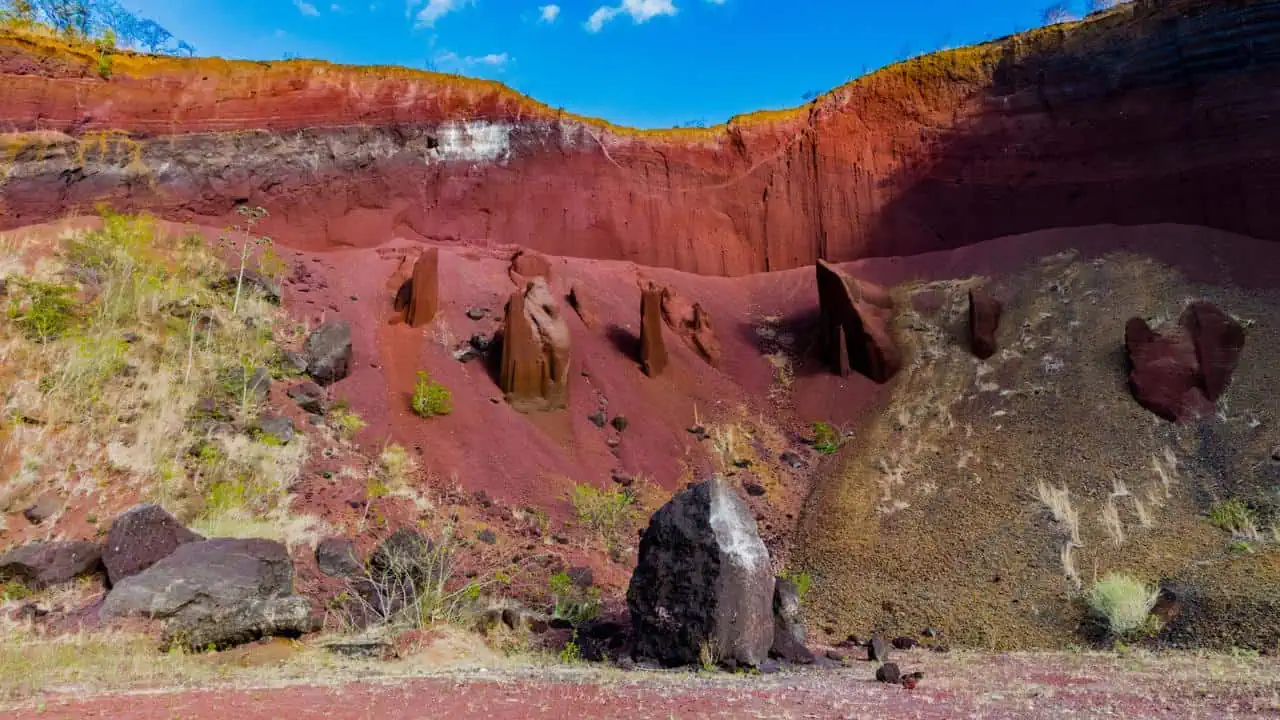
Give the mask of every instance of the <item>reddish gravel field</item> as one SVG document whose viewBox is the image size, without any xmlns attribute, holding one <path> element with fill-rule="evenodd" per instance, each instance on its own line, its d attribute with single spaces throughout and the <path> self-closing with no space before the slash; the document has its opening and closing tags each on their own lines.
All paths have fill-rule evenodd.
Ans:
<svg viewBox="0 0 1280 720">
<path fill-rule="evenodd" d="M 98 718 L 156 720 L 234 718 L 238 720 L 359 720 L 381 718 L 483 718 L 487 720 L 534 718 L 871 718 L 1096 718 L 1233 718 L 1280 717 L 1280 665 L 1274 659 L 1184 655 L 1125 657 L 1097 655 L 1045 654 L 988 655 L 964 653 L 942 656 L 917 650 L 898 657 L 905 669 L 924 669 L 926 679 L 914 691 L 874 682 L 870 663 L 829 671 L 814 670 L 757 677 L 694 674 L 547 669 L 258 688 L 156 690 L 123 694 L 74 694 L 46 696 L 3 713 L 6 718 Z"/>
</svg>

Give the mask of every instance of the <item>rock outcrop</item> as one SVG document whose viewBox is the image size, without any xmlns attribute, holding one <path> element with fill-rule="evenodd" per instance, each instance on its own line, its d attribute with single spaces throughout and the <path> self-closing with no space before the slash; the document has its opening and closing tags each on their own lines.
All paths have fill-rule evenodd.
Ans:
<svg viewBox="0 0 1280 720">
<path fill-rule="evenodd" d="M 650 377 L 657 377 L 665 371 L 669 360 L 663 337 L 662 290 L 652 283 L 642 291 L 641 303 L 640 360 L 643 372 Z"/>
<path fill-rule="evenodd" d="M 180 645 L 194 650 L 221 649 L 273 635 L 297 636 L 315 629 L 309 600 L 293 595 L 293 565 L 283 544 L 263 539 L 216 539 L 184 544 L 146 570 L 116 584 L 106 598 L 99 613 L 104 620 L 135 616 L 165 620 L 164 640 L 167 645 Z"/>
<path fill-rule="evenodd" d="M 349 374 L 353 356 L 352 333 L 350 324 L 344 320 L 337 320 L 324 323 L 311 333 L 305 342 L 305 352 L 308 360 L 307 372 L 320 386 L 326 386 L 343 379 Z"/>
<path fill-rule="evenodd" d="M 855 370 L 880 383 L 885 383 L 900 370 L 901 354 L 890 328 L 893 312 L 893 302 L 887 290 L 872 284 L 856 280 L 825 261 L 819 260 L 816 267 L 821 317 L 821 342 L 824 355 L 832 370 L 843 377 Z"/>
<path fill-rule="evenodd" d="M 690 303 L 668 286 L 662 290 L 662 314 L 665 322 L 685 344 L 705 361 L 713 366 L 718 365 L 721 353 L 719 342 L 713 329 L 710 314 L 698 303 Z"/>
<path fill-rule="evenodd" d="M 375 246 L 390 237 L 482 244 L 515 243 L 543 253 L 624 260 L 706 274 L 738 275 L 874 256 L 917 254 L 1052 227 L 1169 222 L 1213 227 L 1260 238 L 1280 239 L 1279 141 L 1275 20 L 1280 0 L 1143 0 L 1084 21 L 913 59 L 860 78 L 792 111 L 743 116 L 714 128 L 638 133 L 557 111 L 490 81 L 302 62 L 257 63 L 118 56 L 112 82 L 95 82 L 97 55 L 94 47 L 25 42 L 9 30 L 0 35 L 0 117 L 7 170 L 0 230 L 52 219 L 105 200 L 120 210 L 150 209 L 163 218 L 226 224 L 239 197 L 272 209 L 261 230 L 291 247 Z"/>
<path fill-rule="evenodd" d="M 815 655 L 805 646 L 807 630 L 803 620 L 801 597 L 795 584 L 788 579 L 779 577 L 775 581 L 775 592 L 773 600 L 774 632 L 770 656 L 797 664 L 812 664 L 815 660 Z"/>
<path fill-rule="evenodd" d="M 558 303 L 545 280 L 540 277 L 529 282 L 524 292 L 513 293 L 507 303 L 504 320 L 500 378 L 500 386 L 511 406 L 521 411 L 562 409 L 568 404 L 570 353 L 570 334 Z"/>
<path fill-rule="evenodd" d="M 1175 326 L 1158 333 L 1142 318 L 1130 318 L 1125 329 L 1125 345 L 1130 367 L 1129 384 L 1133 396 L 1141 405 L 1162 418 L 1178 423 L 1213 414 L 1216 402 L 1229 384 L 1245 342 L 1244 327 L 1211 303 L 1197 302 L 1188 305 Z"/>
<path fill-rule="evenodd" d="M 410 282 L 411 286 L 405 314 L 405 322 L 411 327 L 417 328 L 429 324 L 434 318 L 439 308 L 439 281 L 438 277 L 439 261 L 439 251 L 435 248 L 428 248 L 420 255 L 415 264 Z"/>
<path fill-rule="evenodd" d="M 1000 302 L 988 293 L 980 289 L 974 289 L 969 291 L 969 337 L 971 350 L 977 358 L 985 360 L 994 355 L 997 349 L 996 337 L 1003 306 Z"/>
<path fill-rule="evenodd" d="M 710 652 L 721 663 L 756 666 L 766 660 L 774 639 L 774 582 L 767 551 L 758 534 L 754 517 L 729 483 L 718 477 L 698 484 L 678 495 L 655 513 L 641 538 L 638 563 L 626 595 L 632 619 L 635 655 L 673 666 L 697 663 L 702 653 Z"/>
<path fill-rule="evenodd" d="M 102 547 L 95 543 L 86 541 L 68 541 L 64 542 L 39 542 L 27 544 L 0 555 L 0 583 L 16 580 L 32 591 L 72 581 L 79 577 L 96 574 L 104 570 L 102 562 Z"/>
<path fill-rule="evenodd" d="M 536 278 L 542 278 L 550 284 L 552 271 L 550 261 L 545 257 L 537 253 L 526 250 L 520 250 L 512 258 L 509 268 L 509 275 L 517 287 L 525 287 L 528 282 Z"/>
<path fill-rule="evenodd" d="M 102 560 L 106 568 L 110 584 L 115 585 L 127 578 L 141 573 L 169 555 L 184 544 L 202 540 L 201 536 L 184 527 L 179 521 L 158 505 L 145 504 L 136 506 L 118 516 L 108 533 L 102 553 Z"/>
</svg>

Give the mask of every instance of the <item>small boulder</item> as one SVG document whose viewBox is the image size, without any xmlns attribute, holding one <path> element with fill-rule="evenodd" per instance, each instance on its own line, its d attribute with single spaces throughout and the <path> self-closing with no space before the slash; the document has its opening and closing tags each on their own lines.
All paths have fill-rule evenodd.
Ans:
<svg viewBox="0 0 1280 720">
<path fill-rule="evenodd" d="M 46 494 L 41 496 L 30 506 L 23 510 L 23 517 L 33 525 L 38 525 L 51 518 L 61 511 L 63 503 L 56 495 Z"/>
<path fill-rule="evenodd" d="M 222 375 L 223 386 L 228 389 L 238 399 L 248 397 L 259 402 L 265 400 L 268 396 L 271 383 L 271 374 L 264 368 L 259 367 L 249 371 L 243 367 L 233 367 Z"/>
<path fill-rule="evenodd" d="M 970 346 L 975 356 L 984 360 L 995 354 L 997 348 L 996 337 L 1003 308 L 1001 303 L 982 289 L 974 289 L 969 291 L 969 324 Z"/>
<path fill-rule="evenodd" d="M 923 678 L 924 676 L 923 672 L 918 671 L 906 674 L 901 677 L 901 683 L 903 687 L 909 690 L 914 689 Z"/>
<path fill-rule="evenodd" d="M 187 529 L 171 515 L 158 505 L 145 504 L 136 506 L 117 517 L 109 531 L 103 549 L 102 558 L 108 574 L 109 582 L 114 585 L 127 578 L 142 572 L 170 554 L 183 544 L 203 540 L 201 536 Z"/>
<path fill-rule="evenodd" d="M 139 616 L 164 619 L 180 616 L 184 622 L 196 621 L 205 616 L 230 610 L 249 600 L 265 600 L 290 596 L 293 592 L 293 567 L 286 548 L 278 542 L 260 539 L 223 539 L 184 543 L 142 572 L 119 580 L 107 596 L 100 611 L 103 620 L 129 616 Z"/>
<path fill-rule="evenodd" d="M 625 432 L 629 426 L 629 421 L 626 417 L 618 415 L 614 417 L 610 423 L 617 432 Z"/>
<path fill-rule="evenodd" d="M 487 308 L 477 307 L 469 307 L 466 311 L 466 315 L 470 320 L 477 321 L 484 319 L 487 316 L 488 312 Z"/>
<path fill-rule="evenodd" d="M 743 487 L 749 496 L 754 497 L 759 497 L 765 495 L 767 491 L 763 486 L 757 483 L 749 481 L 743 481 Z"/>
<path fill-rule="evenodd" d="M 183 647 L 190 651 L 221 650 L 273 636 L 297 637 L 315 630 L 319 627 L 312 615 L 310 600 L 299 596 L 251 598 L 229 607 L 214 607 L 209 612 L 177 617 L 167 625 L 162 636 L 164 647 Z"/>
<path fill-rule="evenodd" d="M 642 290 L 640 345 L 640 359 L 642 371 L 650 377 L 656 377 L 664 371 L 668 364 L 669 360 L 662 334 L 663 322 L 661 308 L 662 290 L 650 282 L 649 288 Z"/>
<path fill-rule="evenodd" d="M 431 541 L 413 529 L 407 527 L 396 530 L 374 550 L 369 559 L 369 570 L 372 577 L 381 585 L 400 585 L 421 584 L 426 578 L 431 568 L 434 546 Z"/>
<path fill-rule="evenodd" d="M 78 577 L 90 575 L 103 571 L 101 546 L 87 541 L 70 541 L 66 542 L 38 542 L 25 545 L 0 555 L 0 583 L 15 580 L 32 590 L 37 590 L 71 581 Z"/>
<path fill-rule="evenodd" d="M 900 636 L 893 639 L 891 644 L 895 649 L 902 650 L 910 650 L 918 645 L 918 641 L 914 638 L 904 636 Z"/>
<path fill-rule="evenodd" d="M 1139 404 L 1166 420 L 1180 423 L 1213 414 L 1216 402 L 1226 390 L 1239 359 L 1245 339 L 1243 326 L 1211 303 L 1198 302 L 1187 305 L 1176 327 L 1157 333 L 1141 318 L 1130 318 L 1125 329 L 1125 345 L 1130 367 L 1129 378 L 1130 390 Z"/>
<path fill-rule="evenodd" d="M 785 466 L 792 469 L 802 469 L 806 467 L 806 463 L 800 455 L 791 451 L 784 451 L 780 456 L 780 462 Z"/>
<path fill-rule="evenodd" d="M 868 652 L 868 660 L 879 662 L 887 662 L 889 659 L 889 645 L 885 640 L 882 634 L 874 633 L 866 645 Z"/>
<path fill-rule="evenodd" d="M 315 415 L 324 415 L 328 410 L 327 392 L 317 384 L 310 381 L 306 381 L 290 388 L 287 393 L 305 412 Z"/>
<path fill-rule="evenodd" d="M 588 416 L 588 419 L 591 424 L 598 428 L 603 429 L 607 422 L 607 415 L 603 410 L 599 410 Z"/>
<path fill-rule="evenodd" d="M 320 542 L 316 547 L 315 556 L 318 568 L 325 575 L 336 578 L 348 578 L 360 576 L 364 571 L 363 563 L 359 559 L 354 543 L 350 539 L 342 538 L 329 538 Z"/>
<path fill-rule="evenodd" d="M 594 583 L 594 575 L 593 571 L 590 567 L 582 566 L 576 566 L 565 570 L 566 574 L 572 582 L 574 586 L 580 589 L 585 590 L 591 587 Z"/>
<path fill-rule="evenodd" d="M 254 426 L 254 434 L 261 438 L 270 438 L 281 444 L 287 444 L 293 440 L 296 434 L 296 429 L 292 420 L 288 417 L 271 413 L 267 413 L 259 417 Z"/>
<path fill-rule="evenodd" d="M 695 485 L 674 497 L 653 516 L 641 539 L 638 563 L 626 595 L 631 615 L 636 655 L 671 666 L 697 663 L 704 645 L 715 645 L 722 661 L 756 667 L 767 659 L 774 632 L 773 612 L 774 582 L 767 550 L 759 536 L 753 516 L 731 486 L 724 479 L 716 478 Z"/>
<path fill-rule="evenodd" d="M 286 373 L 294 375 L 300 375 L 305 373 L 307 369 L 308 361 L 306 354 L 302 352 L 290 350 L 281 350 L 279 364 Z"/>
<path fill-rule="evenodd" d="M 801 599 L 796 585 L 788 579 L 780 577 L 775 579 L 775 590 L 773 602 L 774 631 L 770 656 L 797 664 L 812 664 L 815 659 L 813 654 L 805 645 L 807 631 L 803 620 Z"/>
<path fill-rule="evenodd" d="M 497 534 L 491 529 L 486 528 L 477 533 L 477 538 L 479 541 L 488 545 L 494 545 L 497 541 Z"/>
<path fill-rule="evenodd" d="M 305 344 L 305 351 L 308 359 L 307 372 L 319 385 L 326 386 L 343 379 L 349 374 L 353 356 L 352 333 L 350 324 L 344 320 L 337 320 L 324 323 L 310 334 Z"/>
<path fill-rule="evenodd" d="M 900 684 L 902 678 L 900 669 L 897 664 L 890 662 L 886 662 L 877 668 L 875 677 L 878 682 L 889 684 Z"/>
</svg>

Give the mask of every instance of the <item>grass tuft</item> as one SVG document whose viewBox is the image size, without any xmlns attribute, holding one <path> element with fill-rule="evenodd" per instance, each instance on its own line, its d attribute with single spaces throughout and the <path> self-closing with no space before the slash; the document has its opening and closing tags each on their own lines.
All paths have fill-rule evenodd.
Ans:
<svg viewBox="0 0 1280 720">
<path fill-rule="evenodd" d="M 1108 630 L 1114 637 L 1123 638 L 1146 632 L 1151 628 L 1150 613 L 1157 599 L 1158 591 L 1151 588 L 1139 580 L 1127 575 L 1113 573 L 1096 582 L 1087 594 L 1086 599 L 1092 612 L 1106 622 Z"/>
</svg>

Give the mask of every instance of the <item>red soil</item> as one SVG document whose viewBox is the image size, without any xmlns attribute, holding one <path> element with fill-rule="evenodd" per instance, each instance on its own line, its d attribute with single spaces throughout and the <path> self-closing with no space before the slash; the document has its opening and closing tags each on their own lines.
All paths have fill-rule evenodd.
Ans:
<svg viewBox="0 0 1280 720">
<path fill-rule="evenodd" d="M 901 661 L 926 668 L 924 681 L 914 690 L 872 682 L 870 666 L 742 680 L 697 678 L 680 672 L 659 679 L 600 679 L 564 673 L 553 676 L 448 677 L 384 682 L 352 682 L 333 686 L 181 691 L 87 697 L 53 696 L 11 711 L 6 718 L 206 719 L 234 717 L 240 720 L 395 718 L 484 718 L 492 720 L 572 717 L 631 720 L 681 718 L 853 718 L 868 717 L 939 718 L 972 717 L 990 718 L 1115 717 L 1174 718 L 1199 717 L 1234 718 L 1274 717 L 1277 668 L 1273 662 L 1228 668 L 1233 676 L 1209 678 L 1210 669 L 1191 660 L 1135 662 L 1126 669 L 1121 660 L 1056 656 L 967 656 L 962 662 L 935 661 L 912 652 Z"/>
</svg>

